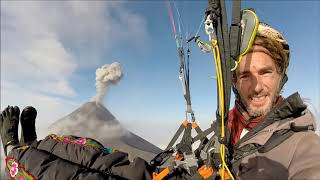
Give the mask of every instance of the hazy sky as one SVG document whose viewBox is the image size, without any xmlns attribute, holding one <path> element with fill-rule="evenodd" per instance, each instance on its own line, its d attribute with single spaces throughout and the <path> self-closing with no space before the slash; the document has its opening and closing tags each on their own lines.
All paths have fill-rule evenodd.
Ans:
<svg viewBox="0 0 320 180">
<path fill-rule="evenodd" d="M 178 78 L 179 62 L 173 31 L 164 1 L 137 1 L 133 2 L 97 1 L 92 2 L 80 1 L 13 1 L 1 1 L 1 111 L 8 105 L 17 105 L 21 107 L 32 105 L 38 109 L 37 129 L 41 132 L 41 136 L 45 135 L 47 126 L 91 99 L 95 94 L 95 70 L 105 64 L 116 62 L 122 64 L 124 76 L 119 84 L 109 89 L 105 101 L 106 107 L 129 129 L 146 139 L 157 145 L 163 145 L 168 143 L 173 134 L 185 117 L 185 105 L 180 82 Z M 249 1 L 243 2 L 243 8 L 251 7 L 256 10 L 260 20 L 272 25 L 284 34 L 288 41 L 291 49 L 291 57 L 289 73 L 289 80 L 284 89 L 284 97 L 298 90 L 303 97 L 308 98 L 319 114 L 320 106 L 320 82 L 319 77 L 320 71 L 319 40 L 320 26 L 319 22 L 320 14 L 320 1 L 273 1 Z M 216 106 L 216 82 L 212 77 L 215 73 L 212 54 L 203 54 L 195 44 L 191 44 L 190 77 L 192 102 L 196 117 L 201 127 L 209 127 L 213 119 Z M 176 6 L 180 13 L 184 29 L 183 34 L 194 35 L 199 27 L 207 5 L 207 1 L 175 1 Z M 199 34 L 203 40 L 207 40 L 203 26 Z M 226 2 L 230 10 L 231 1 Z M 178 19 L 175 15 L 176 24 Z"/>
</svg>

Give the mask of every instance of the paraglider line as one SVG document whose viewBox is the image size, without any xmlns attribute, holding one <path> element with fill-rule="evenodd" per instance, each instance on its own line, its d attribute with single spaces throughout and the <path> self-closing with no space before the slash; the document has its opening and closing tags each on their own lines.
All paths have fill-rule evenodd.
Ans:
<svg viewBox="0 0 320 180">
<path fill-rule="evenodd" d="M 195 37 L 197 37 L 201 28 L 203 23 L 204 23 L 205 17 L 206 16 L 204 16 L 200 24 L 196 33 Z"/>
<path fill-rule="evenodd" d="M 169 1 L 167 0 L 165 1 L 168 12 L 168 14 L 170 18 L 173 28 L 174 32 L 175 35 L 176 33 L 176 28 L 174 19 L 172 9 Z"/>
</svg>

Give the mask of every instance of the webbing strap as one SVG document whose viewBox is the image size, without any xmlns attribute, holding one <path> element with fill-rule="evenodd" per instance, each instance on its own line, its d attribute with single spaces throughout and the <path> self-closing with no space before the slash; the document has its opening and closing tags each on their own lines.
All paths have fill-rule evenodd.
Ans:
<svg viewBox="0 0 320 180">
<path fill-rule="evenodd" d="M 286 129 L 284 130 L 280 130 L 275 132 L 267 142 L 267 143 L 262 146 L 258 148 L 258 152 L 261 153 L 265 153 L 269 151 L 280 144 L 281 143 L 293 135 L 294 133 L 295 132 L 290 129 Z"/>
<path fill-rule="evenodd" d="M 183 136 L 181 140 L 180 144 L 182 144 L 187 147 L 189 147 L 186 149 L 189 149 L 192 153 L 192 138 L 191 133 L 192 127 L 191 123 L 188 123 L 186 128 L 185 129 Z M 187 152 L 185 153 L 189 153 L 191 152 Z"/>
<path fill-rule="evenodd" d="M 214 131 L 214 127 L 212 125 L 211 127 L 205 130 L 201 133 L 200 133 L 193 138 L 193 142 L 195 142 L 202 139 L 204 137 L 205 137 Z"/>
<path fill-rule="evenodd" d="M 224 52 L 222 57 L 220 53 L 221 60 L 222 59 L 221 63 L 223 76 L 224 92 L 224 107 L 225 111 L 224 118 L 225 124 L 227 124 L 227 117 L 230 104 L 231 86 L 232 82 L 231 61 L 230 54 L 231 56 L 230 45 L 230 41 L 228 29 L 227 18 L 227 14 L 224 0 L 220 0 L 221 10 L 221 16 L 222 38 L 224 39 L 218 39 L 218 44 L 220 40 L 224 42 L 224 45 L 220 48 L 223 48 Z M 234 3 L 238 2 L 240 7 L 240 1 L 234 1 Z"/>
<path fill-rule="evenodd" d="M 179 128 L 172 139 L 171 140 L 166 148 L 166 150 L 172 148 L 172 147 L 179 137 L 185 128 L 186 127 L 181 124 Z"/>
<path fill-rule="evenodd" d="M 248 144 L 240 148 L 236 149 L 233 150 L 235 150 L 234 152 L 233 161 L 236 161 L 255 152 L 264 153 L 268 152 L 286 140 L 290 137 L 296 132 L 311 131 L 315 130 L 314 129 L 313 125 L 301 126 L 298 127 L 293 124 L 295 123 L 291 123 L 290 129 L 282 129 L 275 132 L 272 135 L 264 145 L 252 144 Z"/>
</svg>

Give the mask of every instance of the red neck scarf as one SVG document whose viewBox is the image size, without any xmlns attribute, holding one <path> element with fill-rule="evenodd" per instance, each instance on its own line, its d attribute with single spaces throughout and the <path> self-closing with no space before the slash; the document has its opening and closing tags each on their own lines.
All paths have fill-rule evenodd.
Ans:
<svg viewBox="0 0 320 180">
<path fill-rule="evenodd" d="M 231 110 L 229 111 L 228 116 L 228 126 L 231 131 L 231 136 L 232 144 L 236 144 L 239 141 L 240 137 L 241 134 L 244 128 L 248 129 L 249 130 L 253 129 L 260 121 L 264 119 L 265 116 L 261 116 L 253 118 L 254 117 L 250 117 L 248 113 L 242 105 L 237 99 L 235 102 L 235 107 Z M 274 107 L 277 107 L 283 100 L 283 99 L 280 95 L 277 100 Z"/>
</svg>

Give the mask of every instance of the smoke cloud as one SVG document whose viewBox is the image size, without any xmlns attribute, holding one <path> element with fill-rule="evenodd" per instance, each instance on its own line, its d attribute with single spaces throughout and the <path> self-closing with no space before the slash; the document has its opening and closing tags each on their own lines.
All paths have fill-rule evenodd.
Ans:
<svg viewBox="0 0 320 180">
<path fill-rule="evenodd" d="M 116 62 L 115 62 L 111 64 L 106 64 L 96 70 L 96 96 L 91 99 L 97 103 L 104 104 L 103 101 L 106 94 L 107 89 L 112 85 L 114 85 L 118 83 L 121 79 L 123 76 L 121 65 L 120 63 Z"/>
</svg>

